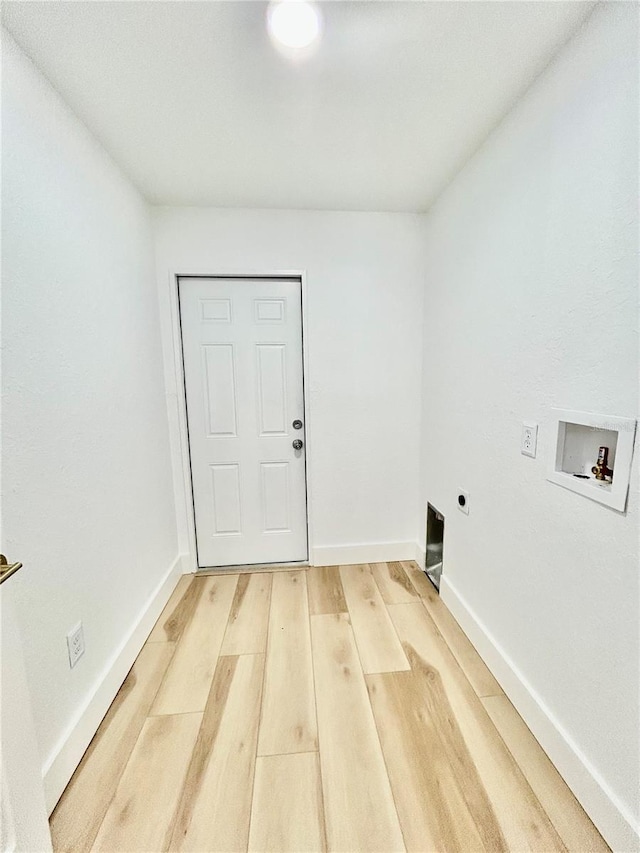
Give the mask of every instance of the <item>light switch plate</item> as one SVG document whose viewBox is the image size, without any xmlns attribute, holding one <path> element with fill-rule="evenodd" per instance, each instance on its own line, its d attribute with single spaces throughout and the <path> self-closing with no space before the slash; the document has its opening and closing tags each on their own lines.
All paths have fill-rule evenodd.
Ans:
<svg viewBox="0 0 640 853">
<path fill-rule="evenodd" d="M 534 458 L 536 457 L 537 445 L 538 424 L 528 423 L 523 423 L 521 437 L 521 454 Z"/>
</svg>

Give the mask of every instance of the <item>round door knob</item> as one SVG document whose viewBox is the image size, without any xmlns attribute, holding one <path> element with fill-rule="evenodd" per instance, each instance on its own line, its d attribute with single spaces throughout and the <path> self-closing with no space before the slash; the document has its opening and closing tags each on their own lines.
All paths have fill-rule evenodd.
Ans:
<svg viewBox="0 0 640 853">
<path fill-rule="evenodd" d="M 303 446 L 303 444 L 302 440 L 298 439 L 297 439 L 292 442 L 292 447 L 296 450 L 301 450 Z"/>
<path fill-rule="evenodd" d="M 295 419 L 292 424 L 293 428 L 297 430 L 301 429 L 303 425 L 302 421 L 298 419 Z"/>
</svg>

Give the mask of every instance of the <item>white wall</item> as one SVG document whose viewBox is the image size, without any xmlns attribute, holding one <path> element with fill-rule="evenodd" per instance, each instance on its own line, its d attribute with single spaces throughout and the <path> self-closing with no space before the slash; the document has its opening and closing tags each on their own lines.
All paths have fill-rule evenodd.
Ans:
<svg viewBox="0 0 640 853">
<path fill-rule="evenodd" d="M 625 515 L 545 481 L 546 466 L 555 441 L 551 431 L 552 406 L 636 418 L 638 410 L 638 150 L 637 5 L 612 3 L 601 6 L 453 182 L 426 218 L 426 269 L 423 452 L 420 511 L 430 499 L 446 516 L 443 596 L 497 672 L 524 715 L 612 845 L 621 850 L 638 849 L 631 826 L 638 821 L 639 656 L 638 465 Z M 541 424 L 536 460 L 520 455 L 520 430 L 525 419 Z M 457 488 L 471 492 L 469 517 L 456 510 Z"/>
<path fill-rule="evenodd" d="M 413 555 L 416 536 L 417 466 L 419 447 L 422 300 L 421 227 L 418 216 L 395 214 L 221 210 L 201 208 L 156 208 L 155 213 L 156 252 L 166 349 L 167 385 L 174 437 L 174 462 L 183 551 L 188 547 L 185 493 L 177 408 L 183 390 L 176 380 L 169 299 L 177 273 L 194 272 L 209 274 L 232 272 L 264 273 L 287 270 L 307 271 L 308 310 L 305 337 L 309 358 L 309 374 L 305 381 L 311 409 L 309 432 L 313 560 L 318 563 L 404 558 Z"/>
<path fill-rule="evenodd" d="M 151 231 L 147 207 L 102 150 L 7 35 L 3 33 L 3 248 L 3 552 L 25 564 L 14 582 L 41 759 L 48 774 L 48 804 L 55 800 L 135 656 L 139 635 L 126 644 L 178 556 Z M 81 619 L 84 625 L 86 652 L 73 671 L 69 669 L 65 635 Z"/>
</svg>

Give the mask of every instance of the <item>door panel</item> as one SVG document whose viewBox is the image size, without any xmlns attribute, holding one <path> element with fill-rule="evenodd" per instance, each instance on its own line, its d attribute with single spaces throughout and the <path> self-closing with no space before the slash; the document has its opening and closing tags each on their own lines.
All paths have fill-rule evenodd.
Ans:
<svg viewBox="0 0 640 853">
<path fill-rule="evenodd" d="M 242 532 L 240 490 L 239 465 L 235 464 L 215 464 L 209 466 L 212 473 L 212 494 L 213 512 L 212 517 L 213 525 L 212 535 L 240 535 Z"/>
<path fill-rule="evenodd" d="M 207 345 L 202 348 L 204 364 L 204 391 L 206 399 L 206 410 L 208 417 L 207 437 L 224 436 L 237 436 L 237 412 L 233 345 L 224 344 L 222 345 Z"/>
<path fill-rule="evenodd" d="M 289 499 L 289 463 L 283 462 L 261 463 L 262 481 L 262 500 L 264 516 L 263 532 L 290 532 Z"/>
<path fill-rule="evenodd" d="M 302 347 L 301 283 L 294 279 L 237 280 L 183 277 L 179 278 L 179 296 L 198 560 L 199 567 L 275 562 L 294 562 L 307 560 L 305 449 L 294 451 L 292 441 L 304 438 L 304 430 L 293 430 L 292 421 L 304 419 Z"/>
<path fill-rule="evenodd" d="M 275 435 L 283 436 L 287 434 L 286 417 L 286 350 L 285 345 L 277 344 L 260 344 L 256 346 L 257 358 L 257 378 L 260 436 Z"/>
</svg>

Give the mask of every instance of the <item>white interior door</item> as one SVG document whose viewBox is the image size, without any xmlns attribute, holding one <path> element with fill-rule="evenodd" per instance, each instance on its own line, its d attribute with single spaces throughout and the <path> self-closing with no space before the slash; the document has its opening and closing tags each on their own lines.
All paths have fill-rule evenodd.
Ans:
<svg viewBox="0 0 640 853">
<path fill-rule="evenodd" d="M 307 531 L 301 289 L 300 279 L 238 279 L 179 277 L 179 291 L 189 442 L 199 567 L 305 561 L 307 557 Z M 294 442 L 303 444 L 300 449 L 294 449 Z"/>
<path fill-rule="evenodd" d="M 52 850 L 46 807 L 40 760 L 31 710 L 31 701 L 27 684 L 22 653 L 22 644 L 13 601 L 14 584 L 22 581 L 16 576 L 10 576 L 0 586 L 0 679 L 1 683 L 0 698 L 0 853 L 45 853 Z"/>
</svg>

